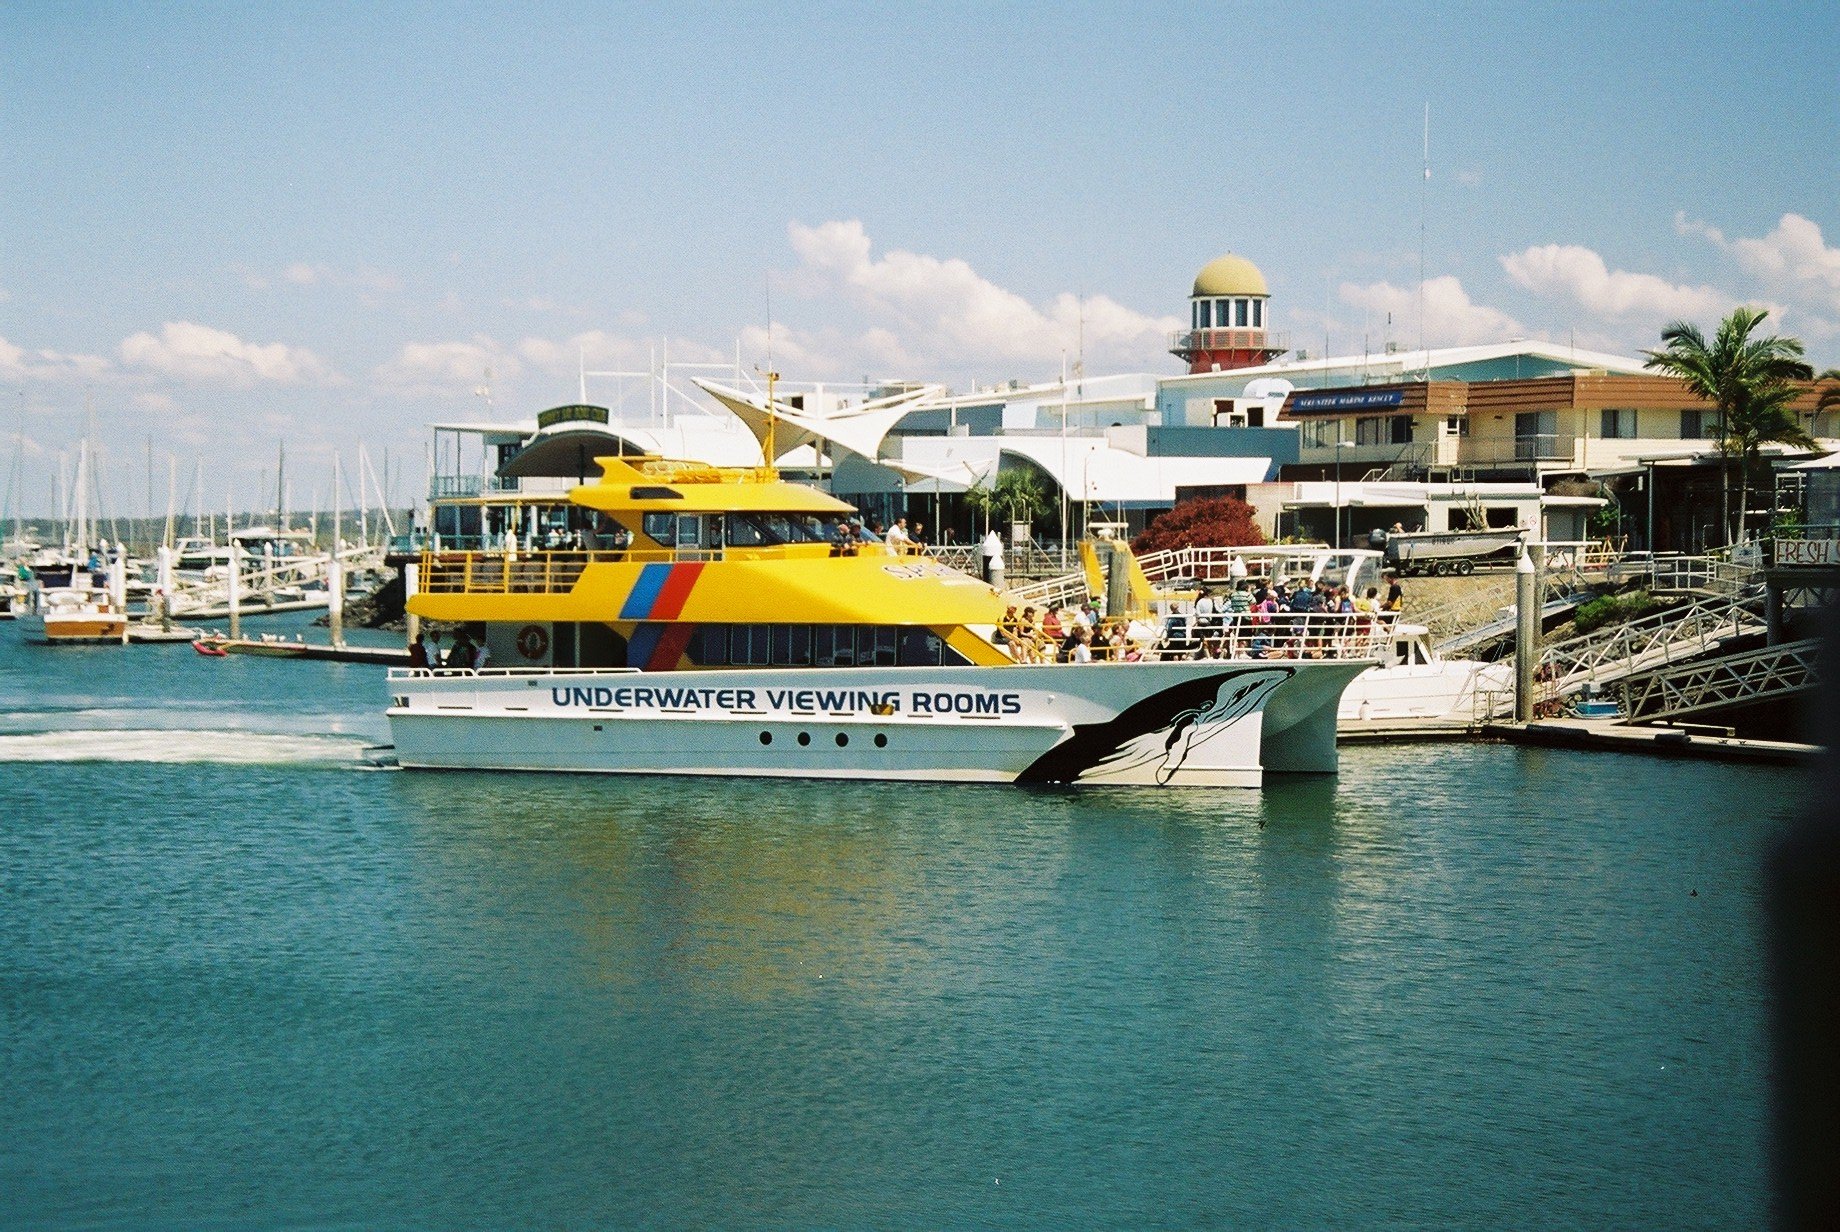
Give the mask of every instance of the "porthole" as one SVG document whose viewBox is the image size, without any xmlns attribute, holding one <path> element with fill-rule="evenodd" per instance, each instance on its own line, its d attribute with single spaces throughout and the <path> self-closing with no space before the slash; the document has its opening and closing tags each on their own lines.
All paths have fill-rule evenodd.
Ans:
<svg viewBox="0 0 1840 1232">
<path fill-rule="evenodd" d="M 759 735 L 759 741 L 763 746 L 772 744 L 773 737 L 771 731 L 762 731 Z"/>
<path fill-rule="evenodd" d="M 877 748 L 883 748 L 887 747 L 888 741 L 886 734 L 882 733 L 877 733 L 874 738 L 874 742 Z"/>
<path fill-rule="evenodd" d="M 811 738 L 809 732 L 799 732 L 797 739 L 798 743 L 802 746 L 808 746 L 811 742 Z"/>
<path fill-rule="evenodd" d="M 835 735 L 835 742 L 839 747 L 843 747 L 847 746 L 849 742 L 849 738 L 846 733 L 840 732 Z"/>
</svg>

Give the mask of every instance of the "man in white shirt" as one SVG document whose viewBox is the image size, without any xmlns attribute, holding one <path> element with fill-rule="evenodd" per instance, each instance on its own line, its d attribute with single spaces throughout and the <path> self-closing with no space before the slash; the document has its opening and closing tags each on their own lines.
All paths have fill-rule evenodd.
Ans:
<svg viewBox="0 0 1840 1232">
<path fill-rule="evenodd" d="M 912 540 L 907 528 L 907 519 L 903 517 L 898 517 L 891 528 L 886 533 L 885 538 L 887 543 L 898 553 L 906 553 L 910 548 Z"/>
</svg>

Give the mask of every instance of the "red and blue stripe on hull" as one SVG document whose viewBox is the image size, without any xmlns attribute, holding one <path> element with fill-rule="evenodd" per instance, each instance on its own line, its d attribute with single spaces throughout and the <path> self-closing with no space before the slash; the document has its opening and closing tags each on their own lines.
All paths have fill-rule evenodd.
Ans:
<svg viewBox="0 0 1840 1232">
<path fill-rule="evenodd" d="M 696 626 L 676 621 L 704 566 L 703 562 L 649 563 L 643 567 L 619 614 L 620 620 L 639 622 L 628 640 L 628 664 L 649 671 L 665 671 L 677 668 Z"/>
</svg>

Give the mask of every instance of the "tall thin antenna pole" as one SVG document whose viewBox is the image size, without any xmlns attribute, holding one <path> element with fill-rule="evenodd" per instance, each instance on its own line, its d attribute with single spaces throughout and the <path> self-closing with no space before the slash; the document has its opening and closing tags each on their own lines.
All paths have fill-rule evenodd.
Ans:
<svg viewBox="0 0 1840 1232">
<path fill-rule="evenodd" d="M 1431 178 L 1428 129 L 1429 121 L 1429 101 L 1424 106 L 1423 149 L 1423 173 L 1421 182 L 1420 237 L 1418 293 L 1418 308 L 1421 357 L 1424 375 L 1428 379 L 1429 360 L 1426 339 L 1425 304 L 1426 216 L 1428 185 Z"/>
<path fill-rule="evenodd" d="M 767 388 L 766 409 L 767 415 L 765 439 L 763 443 L 765 466 L 771 471 L 776 461 L 775 442 L 776 412 L 774 387 L 778 376 L 773 367 L 771 350 L 773 325 L 771 307 L 771 270 L 765 273 L 766 341 Z"/>
</svg>

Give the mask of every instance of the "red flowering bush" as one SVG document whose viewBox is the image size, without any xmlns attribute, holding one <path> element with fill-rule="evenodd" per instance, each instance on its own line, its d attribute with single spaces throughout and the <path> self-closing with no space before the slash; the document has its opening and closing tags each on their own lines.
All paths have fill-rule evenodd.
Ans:
<svg viewBox="0 0 1840 1232">
<path fill-rule="evenodd" d="M 1132 543 L 1132 551 L 1140 556 L 1151 552 L 1190 547 L 1255 546 L 1268 541 L 1254 521 L 1254 510 L 1246 502 L 1230 497 L 1185 500 L 1155 518 Z"/>
</svg>

